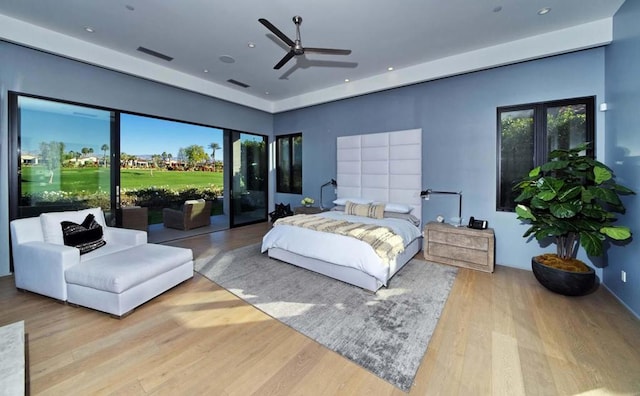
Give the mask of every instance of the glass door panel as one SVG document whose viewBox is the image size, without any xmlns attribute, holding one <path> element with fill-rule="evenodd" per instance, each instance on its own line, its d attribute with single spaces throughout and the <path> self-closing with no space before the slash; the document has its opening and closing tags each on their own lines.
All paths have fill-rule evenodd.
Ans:
<svg viewBox="0 0 640 396">
<path fill-rule="evenodd" d="M 258 135 L 230 131 L 231 149 L 231 160 L 232 168 L 230 174 L 230 207 L 230 221 L 232 227 L 242 225 L 259 222 L 267 220 L 267 182 L 268 178 L 267 145 L 267 137 Z"/>
<path fill-rule="evenodd" d="M 108 218 L 112 208 L 111 193 L 111 136 L 114 113 L 110 111 L 17 95 L 17 116 L 15 133 L 18 137 L 17 194 L 17 218 L 36 216 L 43 212 L 80 209 L 101 206 Z"/>
<path fill-rule="evenodd" d="M 120 119 L 120 180 L 120 199 L 122 207 L 122 225 L 127 228 L 147 229 L 147 225 L 163 224 L 163 209 L 168 208 L 180 210 L 186 200 L 197 199 L 204 199 L 212 202 L 211 216 L 223 216 L 223 204 L 222 200 L 224 173 L 222 150 L 223 146 L 223 130 L 216 128 L 154 117 L 122 113 Z M 227 224 L 218 218 L 216 224 Z"/>
</svg>

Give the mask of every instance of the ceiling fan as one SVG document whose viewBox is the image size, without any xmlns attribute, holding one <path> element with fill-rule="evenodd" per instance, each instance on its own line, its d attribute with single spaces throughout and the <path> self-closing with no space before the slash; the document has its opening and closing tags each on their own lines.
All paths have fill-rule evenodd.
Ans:
<svg viewBox="0 0 640 396">
<path fill-rule="evenodd" d="M 294 42 L 267 20 L 261 17 L 258 21 L 290 47 L 289 51 L 274 67 L 274 69 L 279 69 L 295 56 L 302 55 L 306 52 L 310 52 L 323 54 L 342 55 L 349 55 L 352 50 L 344 49 L 318 48 L 306 47 L 302 47 L 300 36 L 300 26 L 302 22 L 302 17 L 298 16 L 294 16 L 292 19 L 296 27 L 296 38 Z"/>
</svg>

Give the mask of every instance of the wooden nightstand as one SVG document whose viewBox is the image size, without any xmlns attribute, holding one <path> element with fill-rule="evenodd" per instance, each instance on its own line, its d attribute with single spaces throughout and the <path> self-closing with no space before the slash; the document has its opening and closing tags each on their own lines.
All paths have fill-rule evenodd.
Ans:
<svg viewBox="0 0 640 396">
<path fill-rule="evenodd" d="M 425 260 L 488 272 L 493 272 L 495 263 L 494 257 L 495 239 L 493 229 L 478 230 L 465 227 L 455 227 L 449 224 L 430 222 L 424 228 L 423 252 Z"/>
<path fill-rule="evenodd" d="M 294 213 L 295 215 L 302 214 L 315 214 L 320 213 L 326 211 L 326 209 L 321 209 L 320 207 L 314 206 L 307 207 L 305 206 L 299 206 L 294 208 Z"/>
</svg>

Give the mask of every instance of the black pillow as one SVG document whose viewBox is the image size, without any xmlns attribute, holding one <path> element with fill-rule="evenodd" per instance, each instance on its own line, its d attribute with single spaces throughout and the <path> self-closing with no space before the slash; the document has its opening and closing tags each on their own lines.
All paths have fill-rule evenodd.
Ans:
<svg viewBox="0 0 640 396">
<path fill-rule="evenodd" d="M 106 243 L 103 239 L 103 232 L 102 228 L 95 220 L 94 215 L 88 214 L 81 225 L 68 221 L 61 222 L 64 244 L 68 246 L 72 246 L 79 249 L 81 255 L 92 251 L 105 245 Z"/>
</svg>

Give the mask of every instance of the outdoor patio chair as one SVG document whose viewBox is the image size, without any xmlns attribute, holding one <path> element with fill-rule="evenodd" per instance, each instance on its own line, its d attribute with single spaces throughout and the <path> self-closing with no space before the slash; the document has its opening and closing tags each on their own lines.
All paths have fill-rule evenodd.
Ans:
<svg viewBox="0 0 640 396">
<path fill-rule="evenodd" d="M 186 200 L 181 209 L 179 210 L 168 208 L 163 208 L 163 223 L 165 227 L 183 230 L 188 230 L 209 225 L 211 221 L 211 215 L 212 201 L 207 201 L 203 199 L 197 200 Z"/>
</svg>

